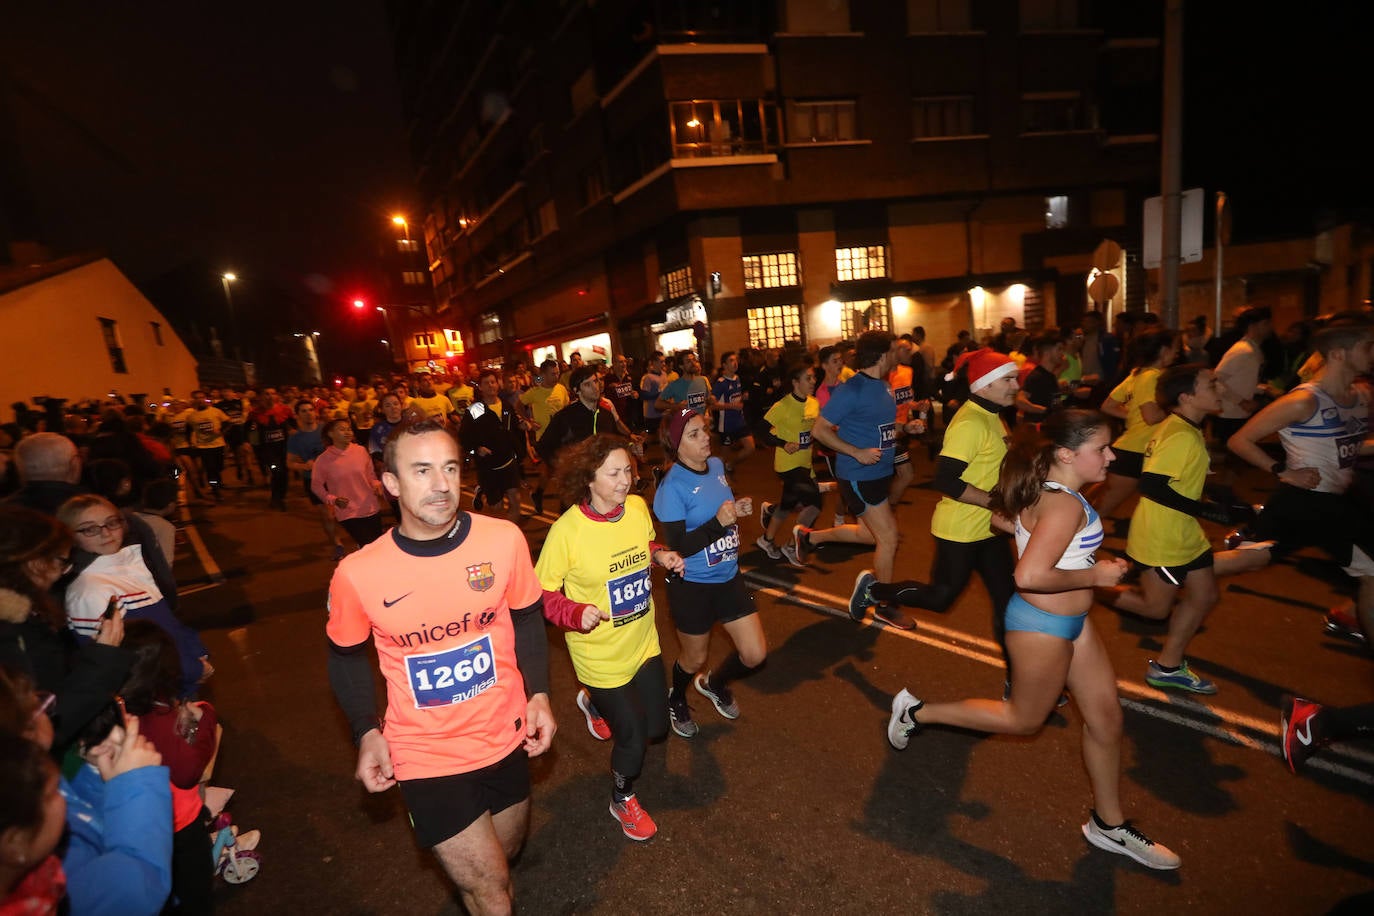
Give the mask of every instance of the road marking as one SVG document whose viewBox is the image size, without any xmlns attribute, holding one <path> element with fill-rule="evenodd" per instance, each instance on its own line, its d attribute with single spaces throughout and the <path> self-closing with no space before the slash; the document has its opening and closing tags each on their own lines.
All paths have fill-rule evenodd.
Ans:
<svg viewBox="0 0 1374 916">
<path fill-rule="evenodd" d="M 184 491 L 179 494 L 179 513 L 182 524 L 182 529 L 196 554 L 199 561 L 207 575 L 216 586 L 224 581 L 223 573 L 206 547 L 193 522 Z"/>
<path fill-rule="evenodd" d="M 1201 733 L 1226 742 L 1282 758 L 1278 728 L 1275 723 L 1204 704 L 1185 697 L 1162 696 L 1153 689 L 1130 681 L 1117 680 L 1117 689 L 1124 707 Z M 898 637 L 997 668 L 1003 667 L 1000 649 L 995 642 L 935 624 L 920 622 L 918 630 L 902 631 L 868 618 L 863 625 L 880 628 Z M 757 571 L 742 570 L 742 574 L 754 583 L 757 591 L 817 610 L 828 615 L 848 620 L 848 598 L 800 585 L 795 585 Z M 1326 771 L 1368 785 L 1374 785 L 1374 755 L 1346 744 L 1327 749 L 1323 756 L 1310 759 L 1305 766 Z M 1344 763 L 1362 764 L 1369 769 L 1352 768 Z"/>
</svg>

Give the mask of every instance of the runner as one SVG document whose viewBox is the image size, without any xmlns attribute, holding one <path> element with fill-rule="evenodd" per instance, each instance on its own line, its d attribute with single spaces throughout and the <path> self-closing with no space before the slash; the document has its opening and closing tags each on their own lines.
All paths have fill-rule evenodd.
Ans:
<svg viewBox="0 0 1374 916">
<path fill-rule="evenodd" d="M 296 402 L 295 409 L 297 427 L 287 440 L 287 462 L 289 469 L 301 473 L 305 493 L 310 503 L 318 507 L 322 526 L 333 547 L 334 560 L 341 560 L 346 552 L 340 540 L 333 510 L 316 495 L 312 487 L 312 472 L 316 459 L 324 452 L 325 446 L 313 403 L 306 398 Z"/>
<path fill-rule="evenodd" d="M 1034 604 L 1017 592 L 1006 612 L 1006 647 L 1014 661 L 1010 699 L 972 699 L 943 703 L 924 703 L 904 688 L 894 697 L 886 734 L 893 748 L 905 750 L 912 734 L 933 723 L 999 734 L 1031 735 L 1039 732 L 1066 686 L 1071 691 L 1083 718 L 1083 756 L 1093 794 L 1093 811 L 1081 831 L 1098 848 L 1129 857 L 1153 869 L 1177 869 L 1179 856 L 1155 843 L 1126 820 L 1119 797 L 1122 715 L 1112 664 L 1089 616 L 1094 587 L 1114 586 L 1129 567 L 1123 559 L 1096 559 L 1104 535 L 1099 517 L 1079 491 L 1087 484 L 1102 480 L 1112 456 L 1106 419 L 1093 411 L 1061 411 L 1044 422 L 1042 438 L 1022 443 L 1007 455 L 999 474 L 1000 509 L 1015 519 L 1015 535 L 1020 555 L 1015 571 L 1017 584 L 1036 599 Z"/>
<path fill-rule="evenodd" d="M 250 419 L 250 437 L 256 440 L 257 460 L 269 483 L 269 508 L 285 512 L 287 508 L 285 500 L 289 478 L 287 450 L 286 445 L 293 417 L 291 409 L 278 400 L 275 390 L 269 389 L 255 401 Z"/>
<path fill-rule="evenodd" d="M 910 444 L 913 438 L 924 435 L 927 429 L 926 418 L 930 405 L 927 392 L 926 375 L 921 355 L 914 342 L 909 335 L 896 341 L 893 366 L 887 378 L 896 406 L 896 424 L 897 433 L 894 449 L 894 476 L 889 492 L 889 504 L 896 507 L 914 479 L 915 471 L 910 459 Z M 907 429 L 915 430 L 909 435 Z"/>
<path fill-rule="evenodd" d="M 716 379 L 708 397 L 708 405 L 713 415 L 715 431 L 719 434 L 722 448 L 738 446 L 739 450 L 733 461 L 725 464 L 726 473 L 733 477 L 736 469 L 754 453 L 756 448 L 753 434 L 746 421 L 743 387 L 739 375 L 739 360 L 734 350 L 724 353 L 721 359 L 721 375 Z"/>
<path fill-rule="evenodd" d="M 373 794 L 399 784 L 419 843 L 432 851 L 458 889 L 468 913 L 509 913 L 513 891 L 508 861 L 519 852 L 528 831 L 530 779 L 527 758 L 547 751 L 556 729 L 548 698 L 547 645 L 541 614 L 541 592 L 522 533 L 508 522 L 468 514 L 459 508 L 461 455 L 457 443 L 441 422 L 425 420 L 405 425 L 386 443 L 384 485 L 401 503 L 399 527 L 341 562 L 330 585 L 328 625 L 330 683 L 359 747 L 356 777 Z M 367 646 L 372 639 L 387 688 L 385 724 L 379 723 Z"/>
<path fill-rule="evenodd" d="M 814 376 L 811 367 L 799 363 L 789 371 L 788 378 L 792 388 L 791 394 L 778 400 L 765 415 L 769 430 L 770 444 L 774 445 L 774 469 L 782 481 L 782 494 L 777 504 L 762 502 L 760 518 L 765 529 L 755 544 L 773 560 L 785 558 L 794 566 L 805 567 L 805 562 L 798 556 L 793 538 L 780 546 L 775 541 L 785 520 L 794 510 L 798 512 L 797 524 L 806 529 L 813 525 L 821 510 L 821 499 L 812 462 L 812 430 L 819 413 L 819 406 L 813 396 Z"/>
<path fill-rule="evenodd" d="M 859 337 L 856 358 L 857 373 L 834 390 L 812 429 L 814 439 L 835 452 L 839 494 L 848 511 L 858 519 L 857 524 L 817 530 L 798 525 L 793 527 L 793 544 L 798 557 L 804 560 L 817 545 L 831 541 L 874 545 L 874 568 L 860 571 L 849 600 L 849 615 L 860 623 L 871 605 L 877 617 L 897 629 L 912 630 L 916 623 L 895 603 L 902 586 L 892 583 L 899 530 L 889 498 L 894 474 L 894 449 L 896 437 L 896 404 L 886 380 L 894 361 L 894 336 L 884 331 L 868 331 Z M 912 423 L 906 432 L 916 432 Z"/>
<path fill-rule="evenodd" d="M 669 578 L 666 589 L 681 651 L 672 669 L 672 688 L 668 703 L 673 731 L 686 739 L 698 734 L 698 725 L 692 720 L 686 693 L 689 682 L 727 719 L 736 720 L 741 713 L 728 684 L 757 672 L 766 659 L 767 645 L 752 598 L 738 574 L 738 519 L 752 515 L 752 500 L 747 497 L 736 499 L 727 481 L 721 459 L 711 457 L 711 437 L 705 416 L 684 405 L 670 415 L 667 437 L 678 458 L 655 493 L 654 514 L 664 525 L 668 546 L 686 560 L 681 575 Z M 708 660 L 711 630 L 720 621 L 736 648 L 714 671 L 701 672 Z"/>
<path fill-rule="evenodd" d="M 521 471 L 514 445 L 517 436 L 523 438 L 518 415 L 501 399 L 499 374 L 493 369 L 484 369 L 478 376 L 478 396 L 461 414 L 460 434 L 466 449 L 476 460 L 478 487 L 474 500 L 474 510 L 480 510 L 482 499 L 497 509 L 504 498 L 507 520 L 518 525 L 522 516 L 520 499 Z"/>
<path fill-rule="evenodd" d="M 665 675 L 655 623 L 655 610 L 651 592 L 651 569 L 655 562 L 677 573 L 683 572 L 683 558 L 656 542 L 653 523 L 643 498 L 630 494 L 635 475 L 629 440 L 602 433 L 571 446 L 561 458 L 558 481 L 563 502 L 571 506 L 550 528 L 535 569 L 544 591 L 544 615 L 563 628 L 577 679 L 587 687 L 577 697 L 594 737 L 616 739 L 611 756 L 612 786 L 610 811 L 628 838 L 642 842 L 655 835 L 657 826 L 638 801 L 634 784 L 642 770 L 648 742 L 665 738 L 668 727 Z M 600 720 L 609 733 L 603 735 L 595 726 Z"/>
<path fill-rule="evenodd" d="M 374 472 L 370 457 L 364 449 L 353 442 L 351 423 L 345 419 L 334 419 L 323 425 L 323 437 L 331 444 L 315 460 L 311 476 L 311 488 L 314 495 L 332 509 L 338 522 L 361 548 L 382 536 L 384 530 L 381 518 L 379 498 L 381 486 Z"/>
<path fill-rule="evenodd" d="M 1218 600 L 1216 577 L 1259 567 L 1268 561 L 1264 550 L 1238 550 L 1215 556 L 1198 518 L 1225 524 L 1236 522 L 1227 507 L 1201 499 L 1209 464 L 1201 423 L 1221 408 L 1216 378 L 1212 371 L 1193 363 L 1164 370 L 1157 383 L 1157 399 L 1170 413 L 1157 427 L 1146 448 L 1140 483 L 1141 498 L 1131 518 L 1126 554 L 1140 567 L 1153 569 L 1154 575 L 1142 574 L 1139 588 L 1121 589 L 1110 599 L 1114 608 L 1152 619 L 1170 621 L 1159 659 L 1150 659 L 1145 680 L 1153 687 L 1210 695 L 1218 692 L 1215 684 L 1191 671 L 1184 654 L 1188 644 Z"/>
<path fill-rule="evenodd" d="M 221 410 L 210 403 L 205 390 L 192 391 L 192 405 L 186 415 L 186 431 L 195 450 L 215 503 L 222 501 L 222 477 L 224 466 L 226 442 L 223 431 L 230 418 Z"/>
<path fill-rule="evenodd" d="M 520 396 L 520 401 L 528 411 L 528 415 L 535 425 L 533 432 L 536 457 L 538 454 L 538 444 L 547 431 L 553 416 L 569 404 L 569 393 L 558 380 L 558 364 L 556 360 L 546 358 L 540 365 L 535 384 Z M 539 479 L 531 495 L 536 514 L 542 514 L 545 489 L 550 480 L 549 462 L 540 458 L 538 465 Z"/>
<path fill-rule="evenodd" d="M 1170 330 L 1142 334 L 1133 340 L 1130 349 L 1131 371 L 1101 404 L 1102 413 L 1125 421 L 1125 431 L 1113 442 L 1113 451 L 1117 457 L 1104 484 L 1091 495 L 1097 511 L 1105 518 L 1115 518 L 1115 512 L 1137 487 L 1143 464 L 1145 450 L 1159 423 L 1165 419 L 1167 412 L 1156 400 L 1156 389 L 1160 373 L 1175 361 L 1177 354 L 1176 336 Z"/>
<path fill-rule="evenodd" d="M 706 379 L 700 376 L 700 363 L 695 353 L 688 351 L 681 354 L 679 360 L 682 371 L 681 375 L 668 382 L 662 389 L 655 406 L 667 417 L 676 414 L 681 407 L 688 407 L 698 412 L 706 412 L 710 391 Z M 665 443 L 663 463 L 653 473 L 657 485 L 661 484 L 663 477 L 673 466 L 674 456 Z M 666 418 L 660 425 L 661 439 L 666 440 L 666 430 L 662 425 L 667 423 Z"/>
</svg>

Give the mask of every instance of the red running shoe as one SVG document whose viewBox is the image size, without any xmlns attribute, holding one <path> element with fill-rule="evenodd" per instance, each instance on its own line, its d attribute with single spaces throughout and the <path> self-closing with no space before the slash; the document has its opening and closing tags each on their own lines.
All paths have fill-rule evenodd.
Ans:
<svg viewBox="0 0 1374 916">
<path fill-rule="evenodd" d="M 632 795 L 622 802 L 612 801 L 609 809 L 612 816 L 619 821 L 625 836 L 635 841 L 647 841 L 656 834 L 656 824 L 648 814 L 639 805 L 636 796 Z"/>
<path fill-rule="evenodd" d="M 1357 618 L 1342 606 L 1331 607 L 1325 617 L 1324 624 L 1324 631 L 1329 635 L 1340 637 L 1360 643 L 1366 643 L 1367 639 Z"/>
<path fill-rule="evenodd" d="M 1323 707 L 1319 704 L 1297 697 L 1287 696 L 1282 699 L 1280 744 L 1284 759 L 1295 774 L 1306 760 L 1313 753 L 1324 743 L 1324 736 L 1319 717 Z"/>
<path fill-rule="evenodd" d="M 586 720 L 587 727 L 592 736 L 598 740 L 603 741 L 609 740 L 612 736 L 611 729 L 594 705 L 587 690 L 582 688 L 578 693 L 576 699 L 577 706 L 583 713 Z"/>
</svg>

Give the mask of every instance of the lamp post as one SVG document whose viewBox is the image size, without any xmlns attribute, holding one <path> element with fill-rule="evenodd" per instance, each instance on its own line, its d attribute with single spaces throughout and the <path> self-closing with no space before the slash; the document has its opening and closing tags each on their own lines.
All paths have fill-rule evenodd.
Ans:
<svg viewBox="0 0 1374 916">
<path fill-rule="evenodd" d="M 238 279 L 234 272 L 226 272 L 221 274 L 221 280 L 228 310 L 230 335 L 235 359 L 242 360 L 237 336 L 235 316 L 230 285 Z"/>
<path fill-rule="evenodd" d="M 392 223 L 403 227 L 404 235 L 406 241 L 409 242 L 410 238 L 408 230 L 408 222 L 404 216 L 400 215 L 394 215 L 391 219 Z"/>
</svg>

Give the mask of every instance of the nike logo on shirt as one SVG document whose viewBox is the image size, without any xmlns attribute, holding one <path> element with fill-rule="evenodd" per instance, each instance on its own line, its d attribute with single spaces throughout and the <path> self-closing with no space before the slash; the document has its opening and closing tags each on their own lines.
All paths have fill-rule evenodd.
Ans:
<svg viewBox="0 0 1374 916">
<path fill-rule="evenodd" d="M 383 603 L 384 607 L 389 608 L 407 597 L 410 593 L 406 593 L 396 599 L 390 600 L 383 599 Z"/>
</svg>

